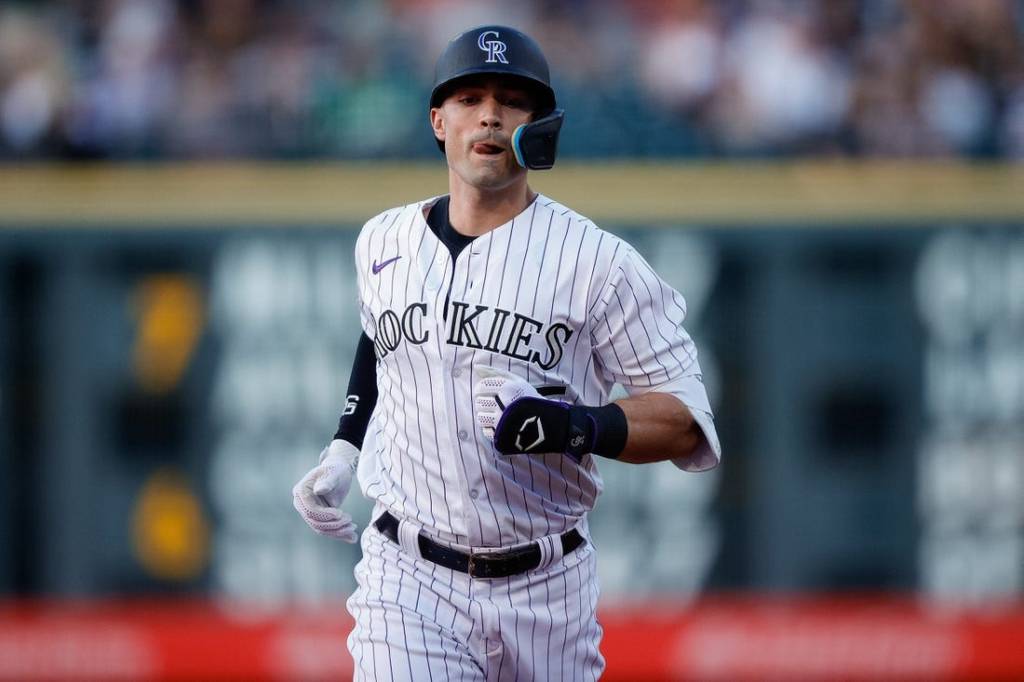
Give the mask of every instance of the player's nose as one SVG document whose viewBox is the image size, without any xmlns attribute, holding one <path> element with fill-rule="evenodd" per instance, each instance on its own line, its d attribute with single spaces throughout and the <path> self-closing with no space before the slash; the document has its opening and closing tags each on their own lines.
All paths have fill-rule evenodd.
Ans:
<svg viewBox="0 0 1024 682">
<path fill-rule="evenodd" d="M 490 127 L 501 128 L 500 109 L 500 103 L 492 97 L 484 98 L 479 109 L 480 115 L 480 123 L 482 127 Z"/>
</svg>

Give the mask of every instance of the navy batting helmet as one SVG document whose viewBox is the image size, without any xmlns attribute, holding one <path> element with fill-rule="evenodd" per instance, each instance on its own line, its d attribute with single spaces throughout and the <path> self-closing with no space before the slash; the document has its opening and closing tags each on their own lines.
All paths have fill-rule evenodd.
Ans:
<svg viewBox="0 0 1024 682">
<path fill-rule="evenodd" d="M 524 167 L 532 169 L 547 169 L 553 166 L 557 150 L 557 141 L 564 114 L 556 105 L 555 92 L 551 89 L 548 64 L 540 48 L 532 38 L 513 28 L 496 25 L 487 25 L 468 30 L 455 37 L 447 46 L 436 64 L 434 84 L 430 99 L 430 108 L 440 106 L 459 79 L 480 74 L 507 75 L 522 79 L 537 98 L 538 103 L 533 122 L 517 128 L 512 137 L 512 145 L 517 161 Z M 437 140 L 439 148 L 444 152 L 444 141 Z"/>
</svg>

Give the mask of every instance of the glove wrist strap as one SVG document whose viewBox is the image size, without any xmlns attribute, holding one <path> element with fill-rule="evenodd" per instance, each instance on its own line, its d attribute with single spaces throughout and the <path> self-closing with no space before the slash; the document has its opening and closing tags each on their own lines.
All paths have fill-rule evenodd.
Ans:
<svg viewBox="0 0 1024 682">
<path fill-rule="evenodd" d="M 357 469 L 360 455 L 360 450 L 353 444 L 343 439 L 334 439 L 328 447 L 322 452 L 319 460 L 321 464 L 331 455 L 337 455 L 349 470 L 354 473 Z"/>
<path fill-rule="evenodd" d="M 625 447 L 628 434 L 628 423 L 622 408 L 614 403 L 602 407 L 576 406 L 569 407 L 569 425 L 567 435 L 565 453 L 578 458 L 587 452 L 612 459 L 618 459 Z"/>
</svg>

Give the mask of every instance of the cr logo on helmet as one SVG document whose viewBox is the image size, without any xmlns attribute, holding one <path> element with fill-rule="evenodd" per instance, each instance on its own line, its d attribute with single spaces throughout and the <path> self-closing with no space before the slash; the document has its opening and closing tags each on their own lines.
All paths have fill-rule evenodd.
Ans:
<svg viewBox="0 0 1024 682">
<path fill-rule="evenodd" d="M 487 53 L 486 63 L 496 63 L 509 64 L 504 54 L 507 49 L 506 43 L 499 40 L 499 33 L 493 30 L 489 30 L 481 33 L 478 38 L 477 44 L 480 50 Z M 487 36 L 494 36 L 495 40 L 486 40 Z"/>
</svg>

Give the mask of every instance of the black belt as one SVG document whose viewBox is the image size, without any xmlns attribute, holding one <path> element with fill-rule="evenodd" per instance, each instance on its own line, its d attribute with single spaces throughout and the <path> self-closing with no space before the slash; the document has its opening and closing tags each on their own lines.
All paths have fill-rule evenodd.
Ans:
<svg viewBox="0 0 1024 682">
<path fill-rule="evenodd" d="M 465 573 L 477 578 L 504 578 L 538 568 L 541 561 L 541 549 L 536 541 L 524 547 L 507 551 L 483 554 L 468 554 L 442 545 L 419 533 L 418 538 L 418 547 L 423 558 L 447 568 Z M 400 544 L 398 538 L 399 520 L 385 511 L 374 523 L 375 528 L 391 541 Z M 585 539 L 575 528 L 560 536 L 564 556 L 569 554 L 585 543 Z"/>
</svg>

